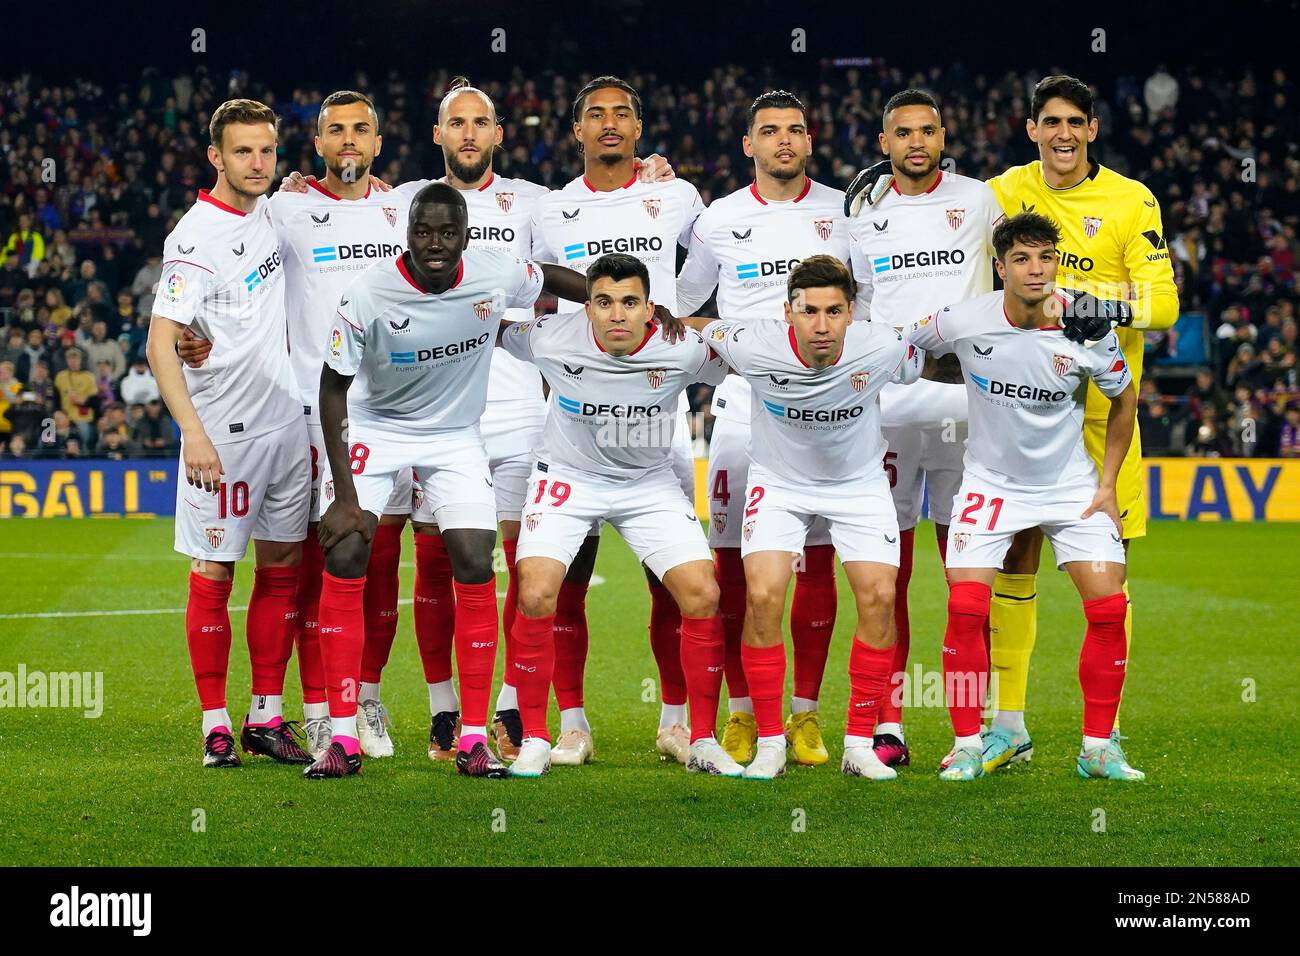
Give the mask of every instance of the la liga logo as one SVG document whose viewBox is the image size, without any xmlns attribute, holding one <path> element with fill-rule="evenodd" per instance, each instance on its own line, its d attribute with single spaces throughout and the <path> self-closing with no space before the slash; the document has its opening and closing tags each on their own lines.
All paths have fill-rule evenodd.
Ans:
<svg viewBox="0 0 1300 956">
<path fill-rule="evenodd" d="M 172 273 L 168 277 L 164 288 L 166 295 L 172 298 L 178 298 L 182 293 L 184 289 L 185 283 L 183 276 L 178 273 Z"/>
<path fill-rule="evenodd" d="M 342 343 L 342 334 L 339 328 L 336 327 L 332 329 L 330 337 L 330 346 L 331 354 L 336 358 L 340 356 Z"/>
</svg>

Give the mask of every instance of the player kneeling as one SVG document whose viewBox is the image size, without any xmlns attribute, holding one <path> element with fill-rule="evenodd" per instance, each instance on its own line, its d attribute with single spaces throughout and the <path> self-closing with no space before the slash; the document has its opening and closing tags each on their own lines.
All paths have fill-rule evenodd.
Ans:
<svg viewBox="0 0 1300 956">
<path fill-rule="evenodd" d="M 989 613 L 992 583 L 1017 532 L 1040 526 L 1082 598 L 1087 626 L 1078 665 L 1084 701 L 1083 746 L 1076 765 L 1080 776 L 1140 781 L 1145 775 L 1130 766 L 1112 733 L 1125 676 L 1125 563 L 1115 482 L 1132 437 L 1136 398 L 1129 370 L 1113 332 L 1090 347 L 1067 340 L 1057 322 L 1072 293 L 1054 290 L 1061 236 L 1055 222 L 1034 213 L 1022 213 L 999 224 L 992 239 L 1005 289 L 950 306 L 913 324 L 910 338 L 919 348 L 956 353 L 967 382 L 970 422 L 963 481 L 953 507 L 946 561 L 950 589 L 943 661 L 946 695 L 956 737 L 952 759 L 940 773 L 943 780 L 970 781 L 984 774 L 980 727 L 984 700 L 980 681 L 989 668 L 984 632 Z M 1090 378 L 1111 401 L 1100 480 L 1083 443 L 1084 398 Z"/>
<path fill-rule="evenodd" d="M 877 395 L 888 382 L 910 383 L 919 377 L 922 356 L 890 325 L 851 321 L 855 284 L 843 262 L 819 254 L 802 260 L 790 275 L 784 320 L 714 321 L 703 327 L 706 340 L 754 389 L 747 498 L 740 538 L 749 602 L 742 643 L 742 660 L 758 727 L 757 755 L 744 772 L 748 778 L 770 779 L 784 774 L 787 747 L 781 717 L 786 664 L 782 619 L 794 564 L 815 517 L 824 517 L 857 603 L 858 620 L 849 663 L 851 687 L 842 769 L 847 775 L 883 781 L 897 777 L 873 752 L 873 731 L 878 709 L 889 690 L 894 638 L 890 625 L 900 556 L 898 524 L 883 463 L 885 452 Z"/>
<path fill-rule="evenodd" d="M 518 605 L 512 635 L 516 650 L 511 679 L 516 687 L 525 737 L 510 773 L 531 778 L 548 772 L 552 758 L 545 712 L 556 658 L 553 631 L 558 595 L 569 567 L 590 531 L 603 519 L 617 528 L 642 563 L 661 579 L 681 611 L 681 651 L 691 726 L 687 770 L 738 777 L 743 770 L 716 742 L 715 731 L 725 652 L 717 586 L 705 535 L 672 467 L 672 442 L 678 397 L 691 382 L 719 383 L 727 370 L 696 331 L 675 342 L 660 335 L 649 293 L 649 273 L 642 261 L 626 254 L 609 254 L 593 262 L 587 274 L 586 322 L 578 314 L 518 324 L 502 334 L 501 344 L 512 356 L 536 364 L 550 385 L 552 398 L 525 503 L 516 554 Z"/>
</svg>

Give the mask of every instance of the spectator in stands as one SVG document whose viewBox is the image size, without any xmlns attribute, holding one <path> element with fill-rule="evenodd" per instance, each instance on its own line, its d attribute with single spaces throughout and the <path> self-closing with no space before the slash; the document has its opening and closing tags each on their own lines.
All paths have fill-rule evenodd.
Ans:
<svg viewBox="0 0 1300 956">
<path fill-rule="evenodd" d="M 45 258 L 46 246 L 42 235 L 34 226 L 31 214 L 23 213 L 18 218 L 17 228 L 10 234 L 3 250 L 4 255 L 16 255 L 22 268 L 30 275 L 34 266 Z"/>
<path fill-rule="evenodd" d="M 13 252 L 5 256 L 3 267 L 0 271 L 0 308 L 8 308 L 13 306 L 20 290 L 30 286 L 30 280 L 26 273 L 23 269 L 18 255 Z"/>
<path fill-rule="evenodd" d="M 120 379 L 126 370 L 126 361 L 121 347 L 115 339 L 109 339 L 107 323 L 97 320 L 91 327 L 89 335 L 83 338 L 78 335 L 78 343 L 85 352 L 91 367 L 98 369 L 99 362 L 108 362 L 112 382 Z"/>
<path fill-rule="evenodd" d="M 1195 422 L 1200 420 L 1203 407 L 1213 404 L 1221 419 L 1226 411 L 1228 402 L 1227 396 L 1216 384 L 1212 372 L 1208 369 L 1203 368 L 1197 371 L 1195 381 L 1186 394 L 1189 404 L 1189 413 Z"/>
<path fill-rule="evenodd" d="M 22 329 L 15 327 L 9 329 L 4 348 L 0 352 L 0 361 L 5 361 L 13 363 L 16 369 L 20 360 L 26 356 L 25 338 Z"/>
<path fill-rule="evenodd" d="M 16 433 L 11 436 L 4 448 L 5 453 L 2 457 L 10 459 L 23 459 L 29 457 L 27 453 L 27 443 L 22 433 Z"/>
<path fill-rule="evenodd" d="M 1244 457 L 1255 457 L 1259 452 L 1260 443 L 1258 433 L 1262 410 L 1259 403 L 1255 401 L 1249 388 L 1245 386 L 1238 386 L 1235 390 L 1229 409 L 1228 426 L 1233 445 L 1234 454 Z"/>
<path fill-rule="evenodd" d="M 1286 410 L 1279 441 L 1278 457 L 1287 458 L 1300 458 L 1300 407 L 1290 406 Z"/>
<path fill-rule="evenodd" d="M 1229 386 L 1235 389 L 1239 384 L 1247 386 L 1251 391 L 1257 391 L 1265 387 L 1267 383 L 1262 361 L 1258 357 L 1255 347 L 1247 342 L 1242 342 L 1228 367 L 1225 377 Z"/>
<path fill-rule="evenodd" d="M 161 278 L 162 259 L 156 250 L 162 246 L 162 237 L 154 244 L 145 239 L 145 248 L 150 250 L 145 262 L 136 273 L 129 291 L 136 303 L 135 309 L 146 316 L 151 314 L 153 301 L 157 285 Z"/>
<path fill-rule="evenodd" d="M 67 442 L 77 438 L 77 433 L 65 412 L 60 409 L 55 409 L 47 426 L 43 427 L 38 436 L 39 449 L 42 457 L 62 457 L 63 449 Z"/>
<path fill-rule="evenodd" d="M 114 460 L 124 460 L 131 450 L 128 442 L 119 431 L 111 430 L 101 435 L 95 449 L 96 456 Z"/>
<path fill-rule="evenodd" d="M 62 290 L 57 287 L 51 287 L 45 293 L 45 305 L 50 310 L 48 322 L 59 327 L 65 327 L 72 316 L 72 310 L 66 303 Z"/>
<path fill-rule="evenodd" d="M 1163 397 L 1156 395 L 1152 400 L 1139 405 L 1138 419 L 1144 455 L 1156 457 L 1181 454 L 1183 447 L 1183 420 L 1174 414 L 1167 405 Z"/>
<path fill-rule="evenodd" d="M 117 393 L 110 363 L 105 360 L 101 360 L 96 363 L 96 395 L 98 408 L 102 409 L 117 400 Z"/>
<path fill-rule="evenodd" d="M 109 291 L 107 287 L 98 277 L 98 270 L 96 262 L 90 258 L 81 262 L 77 279 L 71 282 L 64 290 L 67 300 L 72 302 L 75 306 L 85 302 L 89 297 L 91 287 L 99 289 L 97 301 L 101 303 L 106 302 Z"/>
<path fill-rule="evenodd" d="M 62 447 L 60 457 L 67 459 L 82 458 L 82 453 L 83 443 L 79 437 L 75 435 L 69 437 Z"/>
<path fill-rule="evenodd" d="M 1160 65 L 1155 72 L 1147 80 L 1144 86 L 1144 100 L 1148 109 L 1149 121 L 1154 124 L 1166 110 L 1172 113 L 1177 105 L 1179 97 L 1179 83 L 1168 71 L 1164 65 Z"/>
<path fill-rule="evenodd" d="M 1187 457 L 1226 457 L 1232 455 L 1232 443 L 1220 426 L 1217 409 L 1213 405 L 1204 407 L 1200 424 L 1196 426 L 1193 439 L 1187 448 Z"/>
<path fill-rule="evenodd" d="M 166 412 L 160 399 L 154 398 L 148 402 L 143 415 L 133 425 L 132 434 L 133 440 L 140 454 L 146 456 L 165 456 L 170 454 L 176 446 L 174 427 L 172 421 Z"/>
<path fill-rule="evenodd" d="M 82 353 L 77 348 L 68 348 L 64 353 L 66 368 L 55 376 L 55 386 L 59 394 L 61 408 L 81 437 L 83 444 L 89 443 L 94 433 L 94 408 L 97 386 L 94 374 L 82 368 Z"/>
<path fill-rule="evenodd" d="M 154 376 L 149 368 L 146 356 L 142 352 L 137 354 L 131 368 L 120 383 L 119 389 L 122 401 L 129 405 L 142 405 L 160 397 L 160 392 Z"/>
<path fill-rule="evenodd" d="M 22 391 L 22 384 L 14 375 L 14 363 L 10 361 L 0 361 L 0 435 L 10 435 L 14 429 L 14 424 L 9 415 L 11 408 L 19 402 Z"/>
</svg>

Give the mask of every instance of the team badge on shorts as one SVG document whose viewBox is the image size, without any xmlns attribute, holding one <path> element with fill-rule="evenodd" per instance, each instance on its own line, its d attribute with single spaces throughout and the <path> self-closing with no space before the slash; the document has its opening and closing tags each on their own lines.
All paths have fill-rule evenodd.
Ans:
<svg viewBox="0 0 1300 956">
<path fill-rule="evenodd" d="M 209 547 L 215 549 L 220 548 L 224 539 L 224 528 L 218 527 L 209 527 L 205 529 L 206 539 Z"/>
<path fill-rule="evenodd" d="M 965 208 L 958 208 L 954 209 L 946 209 L 946 215 L 948 224 L 954 231 L 959 230 L 964 220 Z"/>
<path fill-rule="evenodd" d="M 384 215 L 390 226 L 395 227 L 397 220 L 397 207 L 385 206 L 382 209 Z"/>
<path fill-rule="evenodd" d="M 657 198 L 643 199 L 643 206 L 647 214 L 653 219 L 657 219 L 661 209 L 661 199 Z"/>
<path fill-rule="evenodd" d="M 425 495 L 420 485 L 416 484 L 413 489 L 413 495 L 414 505 L 416 509 L 422 508 L 425 500 Z"/>
<path fill-rule="evenodd" d="M 662 386 L 666 377 L 666 369 L 662 368 L 648 369 L 646 373 L 648 384 L 653 389 L 657 389 Z"/>
<path fill-rule="evenodd" d="M 745 541 L 749 541 L 752 537 L 755 524 L 755 520 L 749 520 L 744 523 L 742 527 L 742 536 Z"/>
<path fill-rule="evenodd" d="M 1083 229 L 1086 237 L 1091 238 L 1095 237 L 1101 226 L 1103 220 L 1099 217 L 1094 217 L 1084 216 L 1082 219 Z"/>
<path fill-rule="evenodd" d="M 730 331 L 730 326 L 723 325 L 715 328 L 710 333 L 710 338 L 715 341 L 725 341 Z"/>
<path fill-rule="evenodd" d="M 534 532 L 540 523 L 541 513 L 532 513 L 525 515 L 524 522 L 526 529 L 530 532 Z"/>
<path fill-rule="evenodd" d="M 832 219 L 819 219 L 812 222 L 813 227 L 817 235 L 824 241 L 829 240 L 832 234 L 834 224 Z"/>
<path fill-rule="evenodd" d="M 724 531 L 727 523 L 727 516 L 725 512 L 720 512 L 710 516 L 711 523 L 719 533 Z"/>
<path fill-rule="evenodd" d="M 513 205 L 515 194 L 512 192 L 496 192 L 495 196 L 496 202 L 503 213 L 509 213 Z"/>
<path fill-rule="evenodd" d="M 1074 357 L 1053 353 L 1053 368 L 1055 373 L 1059 376 L 1064 376 L 1068 374 L 1074 365 Z"/>
<path fill-rule="evenodd" d="M 485 321 L 492 315 L 493 309 L 493 299 L 486 299 L 473 303 L 473 309 L 475 314 L 481 321 Z"/>
<path fill-rule="evenodd" d="M 869 372 L 856 372 L 851 374 L 850 381 L 852 388 L 855 392 L 860 392 L 864 390 L 867 384 L 869 376 Z"/>
<path fill-rule="evenodd" d="M 961 553 L 967 545 L 970 536 L 969 533 L 961 532 L 953 534 L 953 545 L 956 552 Z"/>
<path fill-rule="evenodd" d="M 334 484 L 333 479 L 326 479 L 323 484 L 323 497 L 326 502 L 332 501 L 334 497 Z"/>
</svg>

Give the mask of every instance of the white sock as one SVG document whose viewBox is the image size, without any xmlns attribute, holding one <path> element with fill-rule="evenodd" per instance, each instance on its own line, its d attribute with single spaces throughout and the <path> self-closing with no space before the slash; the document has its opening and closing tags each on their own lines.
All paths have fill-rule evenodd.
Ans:
<svg viewBox="0 0 1300 956">
<path fill-rule="evenodd" d="M 983 744 L 980 736 L 977 734 L 968 736 L 959 736 L 955 738 L 954 749 L 959 750 L 965 748 L 971 748 L 981 752 Z"/>
<path fill-rule="evenodd" d="M 664 729 L 677 724 L 685 727 L 688 723 L 686 704 L 672 704 L 662 703 L 659 725 L 659 729 Z"/>
<path fill-rule="evenodd" d="M 995 715 L 993 725 L 999 727 L 1015 732 L 1024 732 L 1026 728 L 1024 720 L 1024 711 L 1003 711 L 999 710 Z"/>
<path fill-rule="evenodd" d="M 487 728 L 484 726 L 475 727 L 467 726 L 462 726 L 460 738 L 463 741 L 468 738 L 475 736 L 487 737 Z"/>
<path fill-rule="evenodd" d="M 431 715 L 435 716 L 442 712 L 454 712 L 459 710 L 459 703 L 452 680 L 447 680 L 441 682 L 428 684 L 428 690 Z"/>
<path fill-rule="evenodd" d="M 583 707 L 560 710 L 560 722 L 561 734 L 572 730 L 580 730 L 590 735 L 591 730 Z"/>
<path fill-rule="evenodd" d="M 363 682 L 360 683 L 360 689 L 358 702 L 373 701 L 379 702 L 380 698 L 380 682 Z"/>
<path fill-rule="evenodd" d="M 202 731 L 205 738 L 217 727 L 224 727 L 232 731 L 232 723 L 227 710 L 223 708 L 202 711 Z"/>
<path fill-rule="evenodd" d="M 356 716 L 354 715 L 350 717 L 331 717 L 331 728 L 332 736 L 340 736 L 358 739 L 357 723 Z"/>
<path fill-rule="evenodd" d="M 1104 738 L 1092 737 L 1085 735 L 1083 738 L 1083 747 L 1084 751 L 1107 746 L 1109 742 L 1109 738 Z"/>
<path fill-rule="evenodd" d="M 814 698 L 806 698 L 794 696 L 791 699 L 791 712 L 794 714 L 818 710 L 818 701 Z"/>
<path fill-rule="evenodd" d="M 900 723 L 878 723 L 875 729 L 875 735 L 879 736 L 881 735 L 890 734 L 898 738 L 900 741 L 905 743 L 904 733 Z"/>
<path fill-rule="evenodd" d="M 518 710 L 517 692 L 515 687 L 507 683 L 503 683 L 496 702 L 496 711 L 500 712 L 508 710 Z"/>
<path fill-rule="evenodd" d="M 871 748 L 873 744 L 873 738 L 863 736 L 846 734 L 844 737 L 844 747 L 847 751 L 850 747 L 861 746 Z"/>
<path fill-rule="evenodd" d="M 744 697 L 732 697 L 728 698 L 728 705 L 729 713 L 742 713 L 753 714 L 752 697 L 746 696 Z"/>
<path fill-rule="evenodd" d="M 761 748 L 779 748 L 784 750 L 787 744 L 784 734 L 766 737 L 760 736 L 757 740 L 757 746 Z"/>
<path fill-rule="evenodd" d="M 328 703 L 324 702 L 320 703 L 303 703 L 303 715 L 304 721 L 329 717 L 328 707 Z"/>
<path fill-rule="evenodd" d="M 247 721 L 253 724 L 263 724 L 271 722 L 278 717 L 282 717 L 283 695 L 252 695 Z"/>
</svg>

